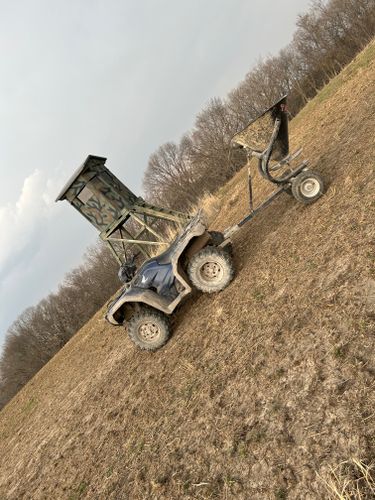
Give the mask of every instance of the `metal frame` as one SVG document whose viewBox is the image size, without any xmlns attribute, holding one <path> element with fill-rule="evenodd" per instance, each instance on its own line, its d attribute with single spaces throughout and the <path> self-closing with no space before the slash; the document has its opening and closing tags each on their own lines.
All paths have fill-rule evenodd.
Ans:
<svg viewBox="0 0 375 500">
<path fill-rule="evenodd" d="M 163 236 L 163 222 L 172 222 L 184 225 L 192 219 L 191 215 L 166 208 L 152 205 L 148 203 L 142 198 L 138 197 L 105 166 L 106 158 L 89 154 L 85 161 L 74 173 L 57 196 L 56 201 L 66 200 L 90 222 L 99 232 L 100 237 L 109 247 L 112 254 L 120 265 L 127 261 L 127 251 L 134 246 L 138 252 L 135 257 L 142 255 L 147 258 L 151 257 L 149 247 L 169 244 Z M 91 194 L 86 198 L 81 195 L 86 189 Z M 106 216 L 96 218 L 96 213 L 100 213 L 104 212 Z M 89 202 L 92 196 L 96 204 Z"/>
<path fill-rule="evenodd" d="M 246 151 L 248 172 L 249 207 L 250 211 L 241 221 L 236 224 L 231 226 L 224 231 L 224 241 L 220 246 L 224 246 L 234 233 L 235 233 L 245 224 L 256 216 L 259 212 L 265 208 L 276 198 L 282 193 L 286 191 L 291 185 L 291 180 L 299 174 L 303 170 L 307 169 L 308 164 L 308 160 L 302 161 L 300 165 L 287 174 L 277 178 L 271 174 L 271 171 L 275 171 L 287 165 L 290 165 L 290 162 L 298 157 L 302 152 L 302 148 L 292 154 L 287 155 L 275 165 L 271 167 L 269 163 L 271 159 L 272 152 L 281 127 L 281 118 L 276 117 L 271 137 L 268 145 L 263 152 L 255 151 L 244 145 L 240 146 Z M 254 209 L 253 202 L 252 175 L 251 174 L 250 160 L 254 157 L 258 159 L 258 170 L 261 176 L 268 181 L 278 186 L 278 189 L 275 191 L 258 206 Z"/>
<path fill-rule="evenodd" d="M 112 253 L 120 265 L 126 261 L 126 250 L 133 245 L 137 248 L 138 252 L 137 256 L 141 254 L 147 258 L 151 257 L 148 247 L 163 245 L 166 246 L 171 243 L 168 241 L 164 241 L 162 235 L 152 227 L 160 220 L 178 223 L 186 223 L 192 218 L 190 215 L 172 210 L 154 206 L 144 202 L 144 204 L 134 204 L 132 208 L 123 210 L 120 217 L 99 234 L 100 238 L 107 243 Z M 124 227 L 132 221 L 134 221 L 142 227 L 137 234 L 132 234 L 129 228 Z M 123 244 L 121 253 L 116 250 L 115 242 Z M 152 235 L 152 239 L 144 239 L 148 235 Z"/>
</svg>

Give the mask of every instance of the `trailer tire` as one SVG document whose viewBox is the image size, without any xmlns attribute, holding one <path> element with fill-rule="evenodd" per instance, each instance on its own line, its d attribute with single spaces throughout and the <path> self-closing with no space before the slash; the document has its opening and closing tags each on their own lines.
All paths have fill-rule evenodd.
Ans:
<svg viewBox="0 0 375 500">
<path fill-rule="evenodd" d="M 292 184 L 291 188 L 294 198 L 304 204 L 310 204 L 314 202 L 321 197 L 324 191 L 324 184 L 322 179 L 320 175 L 312 171 L 306 170 L 308 171 L 303 171 L 299 174 L 292 180 Z"/>
<path fill-rule="evenodd" d="M 171 334 L 168 317 L 165 314 L 150 307 L 142 306 L 139 312 L 133 314 L 133 315 L 127 323 L 128 334 L 130 338 L 140 349 L 150 351 L 155 351 L 165 345 L 165 344 L 169 339 Z"/>
<path fill-rule="evenodd" d="M 220 247 L 207 246 L 193 256 L 188 264 L 187 272 L 191 282 L 195 288 L 205 293 L 212 293 L 220 291 L 227 287 L 234 277 L 234 267 L 232 258 L 229 252 Z"/>
</svg>

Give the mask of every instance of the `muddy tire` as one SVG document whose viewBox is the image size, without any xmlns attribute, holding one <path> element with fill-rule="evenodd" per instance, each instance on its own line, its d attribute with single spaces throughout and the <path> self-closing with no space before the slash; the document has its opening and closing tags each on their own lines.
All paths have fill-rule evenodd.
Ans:
<svg viewBox="0 0 375 500">
<path fill-rule="evenodd" d="M 206 293 L 211 293 L 220 291 L 227 287 L 234 277 L 234 269 L 232 257 L 228 252 L 221 248 L 211 246 L 207 246 L 193 256 L 189 262 L 187 270 L 188 275 L 193 286 L 199 290 Z"/>
<path fill-rule="evenodd" d="M 300 173 L 293 179 L 291 189 L 292 189 L 292 193 L 295 199 L 305 204 L 310 204 L 314 202 L 321 197 L 324 191 L 324 186 L 322 178 L 316 173 L 312 171 L 307 170 Z"/>
<path fill-rule="evenodd" d="M 139 312 L 135 313 L 127 323 L 128 334 L 130 338 L 140 349 L 150 351 L 155 351 L 163 346 L 168 340 L 171 335 L 168 317 L 163 313 L 148 307 L 144 307 Z"/>
</svg>

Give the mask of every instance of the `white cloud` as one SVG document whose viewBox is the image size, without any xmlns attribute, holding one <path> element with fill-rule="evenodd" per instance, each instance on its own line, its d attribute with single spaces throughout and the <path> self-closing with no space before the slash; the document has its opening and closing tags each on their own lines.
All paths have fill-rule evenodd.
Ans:
<svg viewBox="0 0 375 500">
<path fill-rule="evenodd" d="M 47 178 L 45 174 L 39 170 L 36 170 L 25 179 L 20 196 L 15 203 L 9 203 L 4 206 L 0 207 L 0 232 L 2 235 L 2 243 L 0 249 L 0 276 L 7 273 L 6 267 L 9 260 L 13 261 L 23 254 L 25 248 L 35 237 L 41 233 L 46 222 L 52 215 L 51 206 L 53 202 L 53 194 L 57 192 L 57 184 L 55 180 Z"/>
<path fill-rule="evenodd" d="M 92 240 L 95 234 L 93 228 L 66 203 L 56 204 L 54 201 L 66 178 L 56 172 L 48 175 L 39 170 L 35 171 L 26 177 L 17 201 L 0 207 L 0 232 L 2 236 L 0 250 L 0 344 L 7 328 L 23 310 L 39 301 L 58 285 L 65 273 L 80 262 L 84 250 Z"/>
</svg>

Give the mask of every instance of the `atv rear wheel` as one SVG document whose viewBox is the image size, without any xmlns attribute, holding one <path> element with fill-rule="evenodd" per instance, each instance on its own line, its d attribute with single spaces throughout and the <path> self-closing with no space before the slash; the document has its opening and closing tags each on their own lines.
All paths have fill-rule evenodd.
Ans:
<svg viewBox="0 0 375 500">
<path fill-rule="evenodd" d="M 143 350 L 154 351 L 162 347 L 168 340 L 170 336 L 170 330 L 168 318 L 166 315 L 161 312 L 151 308 L 144 307 L 137 313 L 135 313 L 127 323 L 128 334 L 130 338 L 137 346 Z"/>
<path fill-rule="evenodd" d="M 315 201 L 320 198 L 324 191 L 324 186 L 322 178 L 316 173 L 312 171 L 306 170 L 308 171 L 303 171 L 299 174 L 293 179 L 291 188 L 293 196 L 296 200 L 301 202 L 305 204 L 309 204 Z"/>
<path fill-rule="evenodd" d="M 228 252 L 221 248 L 211 246 L 207 246 L 193 256 L 190 261 L 187 269 L 188 275 L 193 285 L 202 292 L 211 293 L 220 291 L 227 287 L 232 280 L 234 275 L 234 269 L 232 257 Z"/>
</svg>

